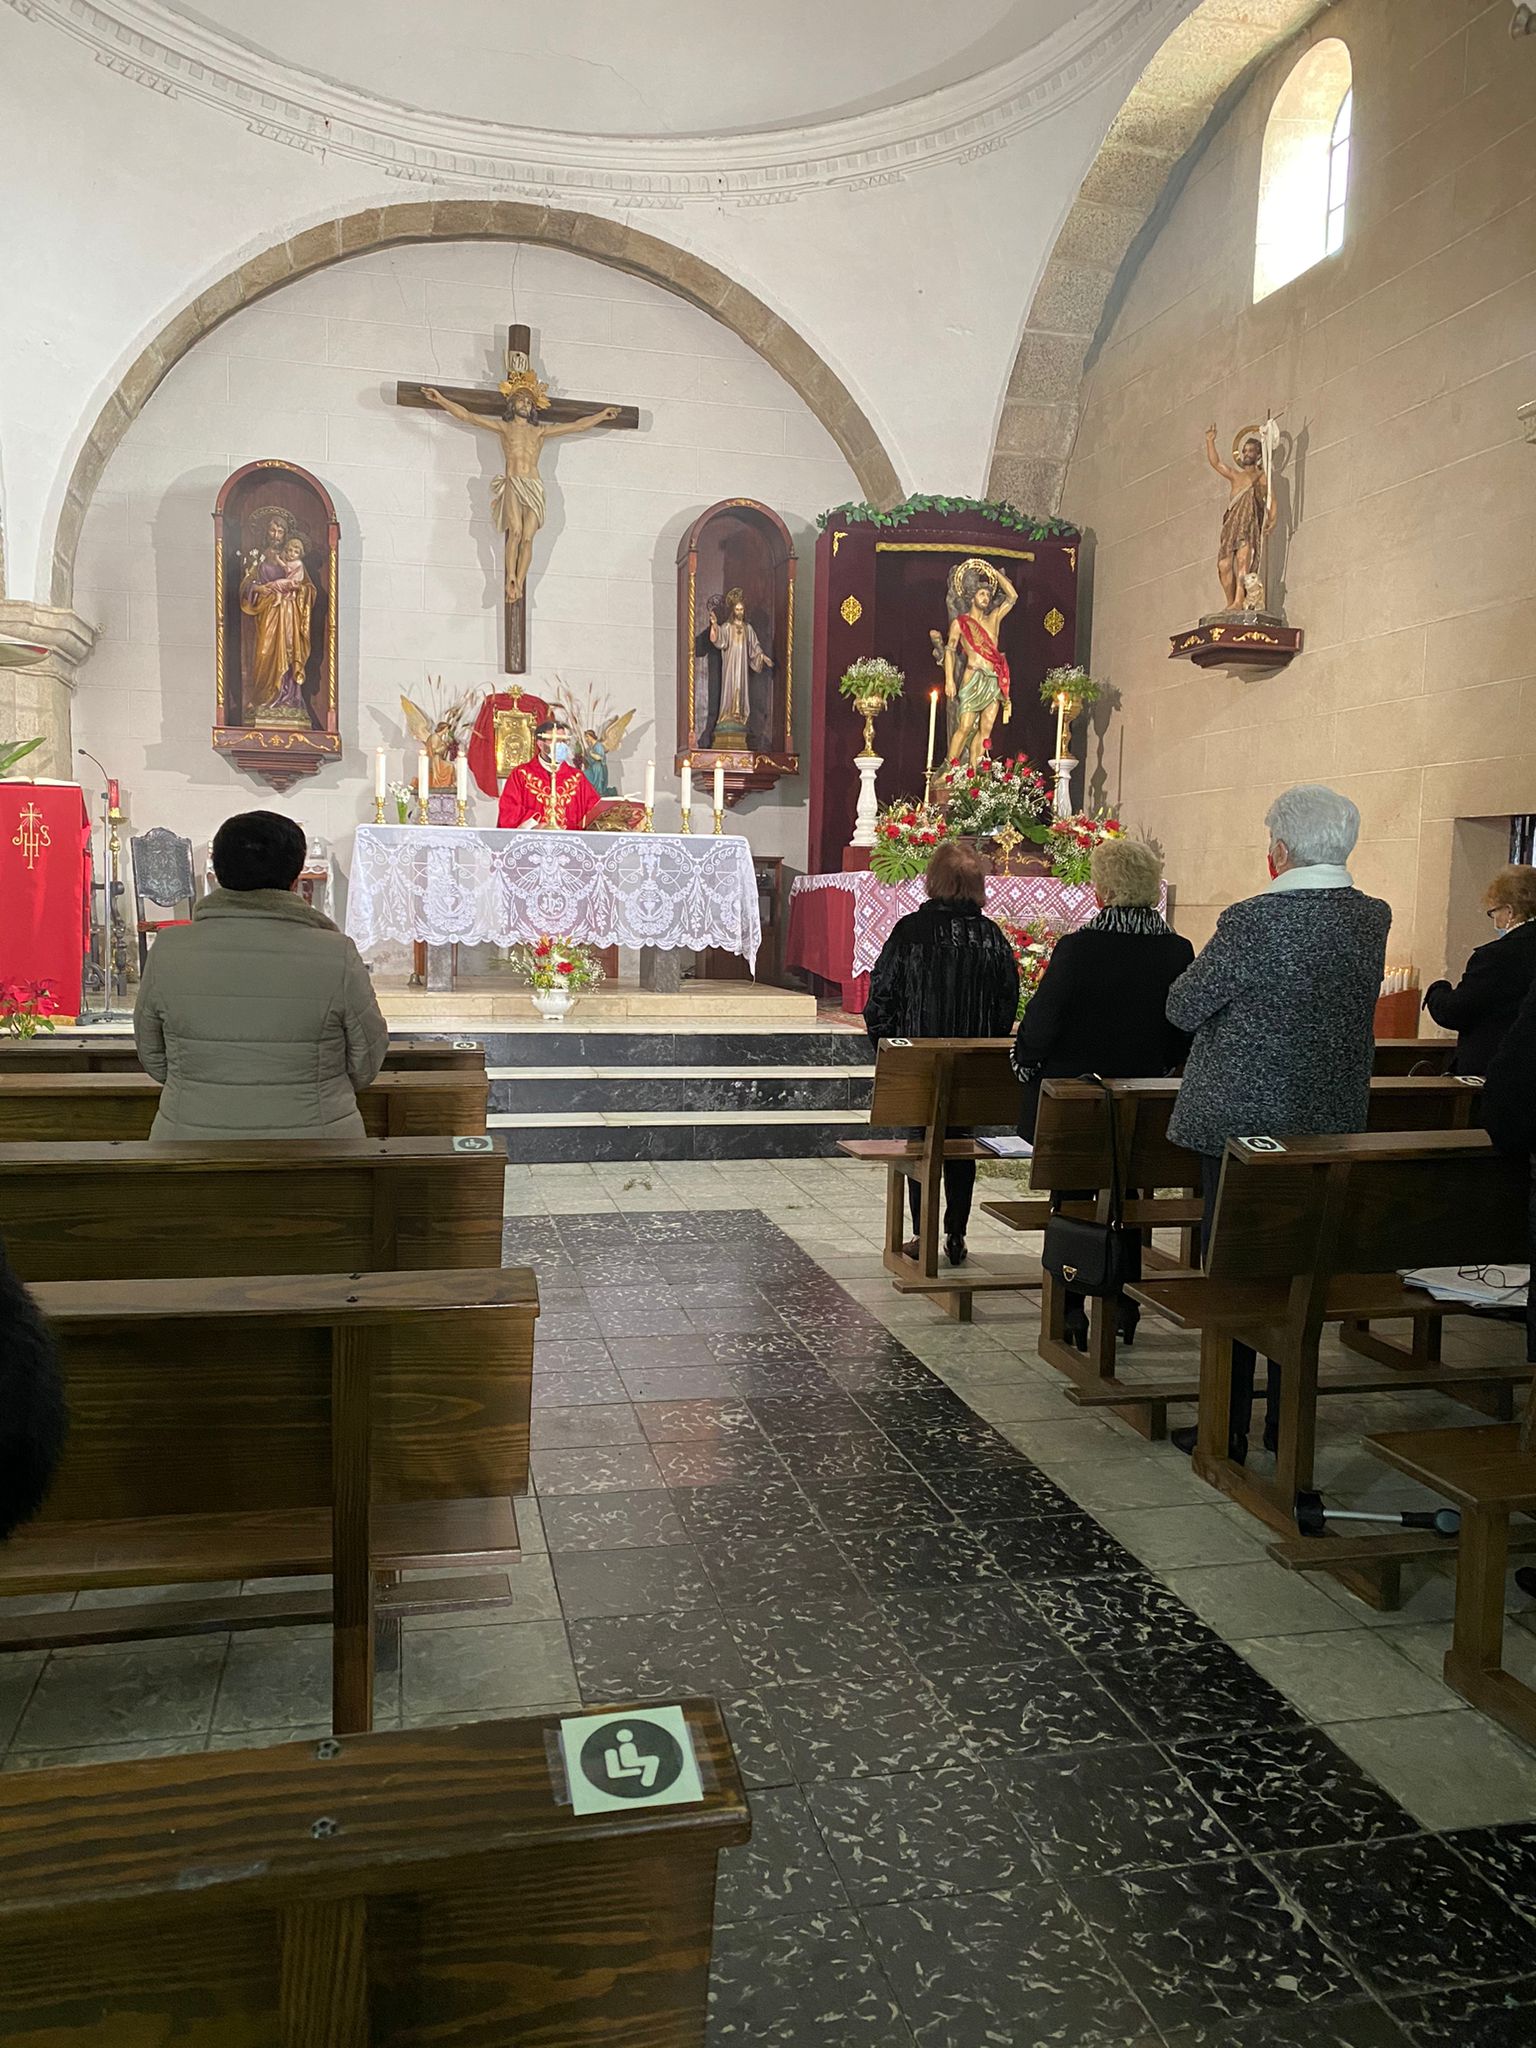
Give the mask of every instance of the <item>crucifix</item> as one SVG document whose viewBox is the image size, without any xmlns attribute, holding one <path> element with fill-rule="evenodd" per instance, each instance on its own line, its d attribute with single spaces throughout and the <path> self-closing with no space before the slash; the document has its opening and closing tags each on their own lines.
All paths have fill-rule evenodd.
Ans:
<svg viewBox="0 0 1536 2048">
<path fill-rule="evenodd" d="M 492 516 L 505 537 L 504 613 L 504 671 L 510 674 L 526 673 L 526 585 L 533 540 L 545 521 L 545 490 L 539 467 L 543 442 L 598 427 L 639 428 L 638 408 L 551 397 L 531 366 L 531 331 L 525 324 L 508 327 L 507 375 L 496 388 L 437 387 L 416 382 L 396 382 L 396 404 L 417 409 L 439 408 L 461 422 L 496 434 L 501 445 L 504 471 L 492 481 Z"/>
</svg>

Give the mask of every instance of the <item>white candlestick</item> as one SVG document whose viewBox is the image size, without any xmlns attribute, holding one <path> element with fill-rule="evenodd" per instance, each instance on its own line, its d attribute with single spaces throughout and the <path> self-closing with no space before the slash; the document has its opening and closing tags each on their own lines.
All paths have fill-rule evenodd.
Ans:
<svg viewBox="0 0 1536 2048">
<path fill-rule="evenodd" d="M 644 806 L 647 811 L 653 811 L 655 798 L 655 760 L 648 760 L 645 767 L 644 788 Z"/>
<path fill-rule="evenodd" d="M 428 751 L 423 749 L 418 752 L 417 785 L 418 797 L 424 809 L 430 792 L 430 766 Z"/>
<path fill-rule="evenodd" d="M 684 763 L 681 773 L 681 809 L 686 817 L 692 810 L 692 762 L 690 756 Z"/>
<path fill-rule="evenodd" d="M 374 763 L 375 767 L 374 784 L 374 792 L 376 800 L 381 803 L 386 799 L 388 784 L 387 755 L 384 747 L 375 748 Z"/>
<path fill-rule="evenodd" d="M 717 813 L 724 810 L 725 775 L 723 764 L 716 762 L 713 775 L 713 808 Z"/>
<path fill-rule="evenodd" d="M 462 752 L 456 757 L 455 768 L 456 801 L 461 805 L 467 803 L 468 789 L 468 772 L 467 755 Z"/>
<path fill-rule="evenodd" d="M 925 767 L 930 772 L 933 764 L 937 709 L 939 692 L 936 688 L 929 691 L 930 709 L 928 727 L 927 750 Z"/>
</svg>

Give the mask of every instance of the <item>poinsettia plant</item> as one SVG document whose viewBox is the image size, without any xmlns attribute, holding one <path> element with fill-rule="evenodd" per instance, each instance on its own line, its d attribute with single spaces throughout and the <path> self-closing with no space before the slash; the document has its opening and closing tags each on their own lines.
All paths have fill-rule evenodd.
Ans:
<svg viewBox="0 0 1536 2048">
<path fill-rule="evenodd" d="M 1000 916 L 997 921 L 1012 947 L 1018 970 L 1019 992 L 1016 1016 L 1021 1016 L 1039 986 L 1056 943 L 1061 935 L 1059 927 L 1047 918 L 1041 917 L 1017 922 Z"/>
<path fill-rule="evenodd" d="M 910 799 L 900 799 L 882 808 L 877 815 L 875 842 L 870 854 L 870 868 L 878 880 L 891 883 L 912 879 L 925 873 L 937 847 L 952 835 L 943 817 L 925 810 Z"/>
<path fill-rule="evenodd" d="M 535 943 L 514 946 L 509 950 L 508 963 L 513 973 L 540 992 L 562 990 L 575 994 L 598 985 L 605 979 L 602 966 L 592 949 L 568 938 L 541 936 Z"/>
<path fill-rule="evenodd" d="M 1091 881 L 1091 862 L 1094 849 L 1105 840 L 1123 835 L 1123 827 L 1114 816 L 1093 817 L 1086 814 L 1077 814 L 1054 821 L 1047 836 L 1053 876 L 1069 884 L 1086 885 Z"/>
<path fill-rule="evenodd" d="M 986 756 L 976 770 L 959 761 L 936 778 L 935 791 L 952 833 L 983 836 L 995 833 L 1010 825 L 1023 836 L 1042 843 L 1047 836 L 1043 823 L 1051 809 L 1051 788 L 1021 753 L 1006 762 Z"/>
<path fill-rule="evenodd" d="M 51 1033 L 55 1028 L 54 1018 L 43 1010 L 52 1000 L 51 990 L 45 983 L 0 985 L 0 1031 L 11 1038 L 30 1039 L 40 1032 Z"/>
</svg>

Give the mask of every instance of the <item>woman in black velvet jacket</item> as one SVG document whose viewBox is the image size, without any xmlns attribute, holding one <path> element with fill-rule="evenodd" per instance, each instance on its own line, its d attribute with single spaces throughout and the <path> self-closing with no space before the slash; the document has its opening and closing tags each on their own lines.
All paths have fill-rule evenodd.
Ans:
<svg viewBox="0 0 1536 2048">
<path fill-rule="evenodd" d="M 951 842 L 939 847 L 926 873 L 928 902 L 896 923 L 872 971 L 864 1022 L 872 1042 L 889 1037 L 998 1038 L 1011 1033 L 1017 1013 L 1018 973 L 1012 947 L 999 926 L 984 914 L 985 870 L 975 854 Z M 946 1256 L 954 1266 L 966 1258 L 965 1237 L 976 1178 L 975 1161 L 949 1160 L 944 1163 Z M 908 1182 L 913 1231 L 920 1230 L 920 1194 L 915 1182 Z"/>
<path fill-rule="evenodd" d="M 1452 1070 L 1459 1075 L 1488 1076 L 1500 1047 L 1536 978 L 1536 868 L 1511 864 L 1494 877 L 1485 894 L 1485 910 L 1499 935 L 1472 951 L 1459 984 L 1439 979 L 1425 991 L 1424 1007 L 1435 1022 L 1459 1034 Z"/>
</svg>

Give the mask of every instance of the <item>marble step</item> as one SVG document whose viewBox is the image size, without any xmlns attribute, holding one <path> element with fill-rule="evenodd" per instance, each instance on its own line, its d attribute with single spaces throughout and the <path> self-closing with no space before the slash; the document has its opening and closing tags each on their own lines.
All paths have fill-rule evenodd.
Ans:
<svg viewBox="0 0 1536 2048">
<path fill-rule="evenodd" d="M 867 1113 L 855 1109 L 823 1111 L 757 1109 L 745 1111 L 681 1112 L 626 1112 L 492 1113 L 488 1127 L 504 1139 L 511 1163 L 534 1164 L 814 1157 L 835 1155 L 838 1139 L 868 1130 Z"/>
<path fill-rule="evenodd" d="M 809 1112 L 867 1110 L 872 1093 L 873 1064 L 860 1067 L 790 1066 L 735 1068 L 723 1066 L 649 1066 L 624 1064 L 584 1066 L 495 1066 L 488 1068 L 491 1113 L 534 1113 L 623 1112 L 634 1114 L 689 1114 L 762 1110 Z"/>
<path fill-rule="evenodd" d="M 741 1067 L 861 1067 L 872 1063 L 872 1048 L 862 1031 L 827 1026 L 811 1030 L 590 1032 L 570 1023 L 536 1026 L 525 1031 L 470 1030 L 456 1036 L 484 1045 L 488 1067 L 698 1067 L 730 1069 Z"/>
</svg>

